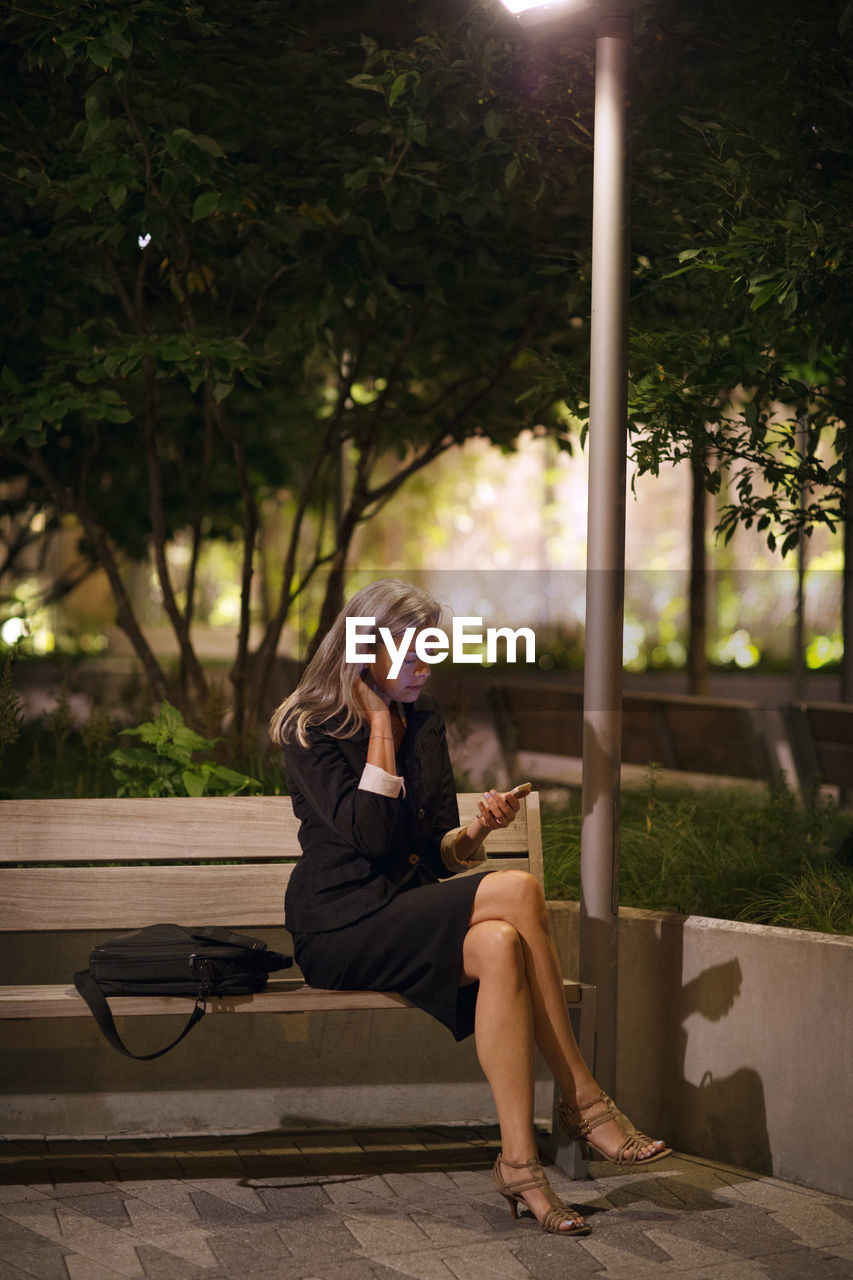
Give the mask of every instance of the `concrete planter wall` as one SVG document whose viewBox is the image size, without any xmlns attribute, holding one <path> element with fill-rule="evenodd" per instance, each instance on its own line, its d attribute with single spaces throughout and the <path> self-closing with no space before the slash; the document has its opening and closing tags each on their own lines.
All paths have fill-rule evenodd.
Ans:
<svg viewBox="0 0 853 1280">
<path fill-rule="evenodd" d="M 635 1122 L 678 1148 L 853 1198 L 853 939 L 623 908 L 620 914 L 620 958 L 618 1100 Z M 134 1063 L 108 1049 L 90 1019 L 0 1023 L 0 1128 L 4 1134 L 100 1135 L 124 1133 L 232 1132 L 314 1124 L 433 1123 L 495 1119 L 471 1040 L 457 1046 L 447 1032 L 424 1015 L 406 1012 L 209 1018 L 174 1053 L 155 1063 Z M 62 981 L 83 964 L 96 935 L 72 938 L 11 937 L 0 940 L 0 968 L 6 981 Z M 551 903 L 552 926 L 566 974 L 577 973 L 578 906 L 573 903 Z M 166 1042 L 174 1019 L 127 1019 L 127 1038 L 141 1049 Z M 536 1113 L 549 1115 L 549 1080 L 541 1068 Z"/>
<path fill-rule="evenodd" d="M 624 1110 L 650 1133 L 665 1135 L 675 1148 L 798 1182 L 839 1195 L 853 1195 L 853 938 L 622 908 L 620 915 L 617 1097 Z M 577 954 L 578 904 L 552 903 L 552 926 L 569 972 Z"/>
</svg>

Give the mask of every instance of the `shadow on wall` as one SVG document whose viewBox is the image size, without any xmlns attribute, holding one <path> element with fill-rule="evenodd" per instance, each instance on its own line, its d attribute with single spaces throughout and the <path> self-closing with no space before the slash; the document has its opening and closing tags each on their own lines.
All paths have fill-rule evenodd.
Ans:
<svg viewBox="0 0 853 1280">
<path fill-rule="evenodd" d="M 693 1014 L 713 1023 L 720 1022 L 732 1009 L 739 997 L 743 978 L 740 961 L 733 959 L 708 968 L 682 986 L 678 1003 L 680 1019 L 675 1033 L 677 1070 L 680 1083 L 673 1119 L 676 1131 L 690 1136 L 690 1149 L 699 1154 L 712 1151 L 718 1159 L 762 1173 L 773 1172 L 762 1079 L 756 1070 L 745 1066 L 725 1076 L 716 1077 L 706 1069 L 697 1087 L 688 1080 L 686 1070 L 689 1029 L 687 1023 Z"/>
<path fill-rule="evenodd" d="M 763 1083 L 758 1071 L 745 1066 L 726 1076 L 714 1077 L 710 1070 L 704 1072 L 698 1084 L 690 1083 L 688 1068 L 689 1021 L 695 1014 L 711 1023 L 721 1022 L 733 1009 L 740 996 L 744 975 L 736 958 L 709 967 L 684 984 L 684 917 L 664 916 L 657 937 L 657 955 L 643 956 L 644 966 L 629 964 L 628 974 L 654 973 L 657 994 L 640 989 L 633 993 L 640 1003 L 661 998 L 664 1006 L 644 1026 L 636 1021 L 625 1036 L 625 983 L 620 979 L 618 1042 L 623 1074 L 625 1070 L 626 1047 L 632 1061 L 640 1039 L 653 1039 L 647 1029 L 664 1026 L 665 1060 L 657 1062 L 655 1072 L 644 1078 L 658 1083 L 661 1124 L 648 1131 L 665 1134 L 668 1142 L 678 1150 L 708 1156 L 761 1173 L 771 1173 L 772 1165 Z M 612 764 L 595 735 L 585 736 L 586 750 L 595 752 L 593 777 L 605 779 Z M 620 929 L 619 974 L 624 974 L 624 930 Z M 590 809 L 599 802 L 598 794 L 585 802 Z M 590 921 L 594 944 L 596 921 Z"/>
<path fill-rule="evenodd" d="M 669 1033 L 666 1037 L 668 1063 L 663 1078 L 672 1081 L 672 1091 L 662 1099 L 662 1124 L 666 1126 L 667 1137 L 676 1148 L 700 1156 L 708 1156 L 766 1174 L 773 1171 L 763 1083 L 759 1072 L 745 1065 L 729 1074 L 716 1076 L 706 1069 L 696 1085 L 689 1079 L 688 1060 L 690 1021 L 696 1016 L 711 1023 L 721 1023 L 739 1001 L 744 976 L 738 958 L 712 965 L 683 984 L 684 919 L 670 915 L 662 925 L 658 946 L 658 966 Z"/>
</svg>

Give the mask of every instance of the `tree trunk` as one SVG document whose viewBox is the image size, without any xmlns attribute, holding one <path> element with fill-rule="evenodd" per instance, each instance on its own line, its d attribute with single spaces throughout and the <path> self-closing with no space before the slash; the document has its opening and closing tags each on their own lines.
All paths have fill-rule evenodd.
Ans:
<svg viewBox="0 0 853 1280">
<path fill-rule="evenodd" d="M 161 467 L 157 445 L 158 389 L 151 359 L 147 357 L 145 362 L 146 404 L 145 433 L 147 470 L 149 486 L 149 513 L 151 524 L 151 541 L 165 610 L 178 644 L 181 661 L 181 672 L 186 683 L 181 690 L 181 710 L 186 714 L 190 711 L 188 685 L 192 686 L 199 702 L 204 704 L 208 695 L 206 679 L 190 637 L 190 617 L 181 612 L 175 593 L 167 558 L 167 531 L 164 510 Z"/>
<path fill-rule="evenodd" d="M 209 385 L 205 392 L 207 401 L 223 435 L 231 444 L 243 505 L 242 528 L 241 605 L 236 657 L 229 673 L 234 695 L 234 727 L 239 734 L 251 726 L 252 714 L 247 705 L 249 677 L 252 590 L 256 549 L 260 524 L 260 515 L 249 472 L 249 466 L 243 441 L 238 431 L 233 428 L 221 407 L 216 403 Z"/>
<path fill-rule="evenodd" d="M 309 661 L 314 655 L 319 645 L 343 607 L 344 601 L 344 581 L 346 566 L 346 551 L 339 549 L 329 573 L 318 625 L 309 643 L 306 657 Z"/>
<path fill-rule="evenodd" d="M 806 699 L 805 637 L 806 630 L 805 603 L 805 582 L 807 563 L 806 540 L 803 530 L 797 546 L 797 577 L 792 660 L 792 690 L 794 702 L 801 703 Z M 805 458 L 808 446 L 807 414 L 802 415 L 798 430 L 800 456 Z M 805 507 L 805 486 L 801 482 L 799 496 L 799 507 L 801 514 Z"/>
<path fill-rule="evenodd" d="M 853 352 L 849 352 L 845 375 L 845 501 L 842 610 L 842 631 L 843 647 L 840 696 L 842 702 L 853 702 Z"/>
<path fill-rule="evenodd" d="M 706 513 L 707 493 L 704 480 L 704 463 L 702 458 L 694 458 L 691 463 L 692 489 L 689 600 L 688 679 L 688 694 L 695 696 L 708 696 L 710 691 L 707 649 L 707 592 Z"/>
<path fill-rule="evenodd" d="M 845 508 L 843 544 L 842 591 L 842 653 L 840 683 L 840 701 L 848 703 L 853 702 L 853 351 L 848 356 L 845 380 L 845 425 L 844 429 L 845 457 Z M 841 787 L 839 797 L 841 806 L 848 805 L 853 797 L 853 788 Z"/>
<path fill-rule="evenodd" d="M 351 494 L 348 506 L 344 507 L 344 496 L 342 490 L 338 499 L 342 514 L 337 526 L 337 544 L 328 579 L 318 626 L 308 648 L 308 661 L 312 658 L 317 648 L 344 606 L 344 594 L 347 557 L 357 527 L 366 505 L 364 490 L 364 471 L 360 468 L 358 478 Z"/>
</svg>

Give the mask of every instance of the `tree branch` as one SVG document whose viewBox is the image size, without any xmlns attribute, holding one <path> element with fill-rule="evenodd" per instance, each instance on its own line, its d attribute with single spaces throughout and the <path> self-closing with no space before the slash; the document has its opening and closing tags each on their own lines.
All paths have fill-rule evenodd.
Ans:
<svg viewBox="0 0 853 1280">
<path fill-rule="evenodd" d="M 0 579 L 13 568 L 15 561 L 22 552 L 44 535 L 40 533 L 35 533 L 25 525 L 15 532 L 6 546 L 3 559 L 0 563 Z"/>
<path fill-rule="evenodd" d="M 179 645 L 183 670 L 192 682 L 199 698 L 206 699 L 208 691 L 205 675 L 191 644 L 188 621 L 181 612 L 176 599 L 166 556 L 167 535 L 165 526 L 161 468 L 157 450 L 156 427 L 158 414 L 156 378 L 152 358 L 145 357 L 145 392 L 146 404 L 145 427 L 146 455 L 149 486 L 149 512 L 156 566 L 163 595 L 163 603 Z"/>
<path fill-rule="evenodd" d="M 284 274 L 295 269 L 296 263 L 282 264 L 267 282 L 259 292 L 254 310 L 250 319 L 244 328 L 238 335 L 238 341 L 245 341 L 258 320 L 262 305 L 273 286 Z"/>
<path fill-rule="evenodd" d="M 238 733 L 245 729 L 247 672 L 251 615 L 251 590 L 254 571 L 254 559 L 260 519 L 257 504 L 251 484 L 244 445 L 239 433 L 231 426 L 221 405 L 214 400 L 209 380 L 205 389 L 213 415 L 224 437 L 231 442 L 243 504 L 243 547 L 241 581 L 241 603 L 237 653 L 230 672 L 230 679 L 235 692 L 234 718 Z"/>
<path fill-rule="evenodd" d="M 88 539 L 96 550 L 99 563 L 106 573 L 116 605 L 116 623 L 125 633 L 142 665 L 152 691 L 157 698 L 165 698 L 167 691 L 165 676 L 141 630 L 120 573 L 117 560 L 105 531 L 100 526 L 82 494 L 73 497 L 66 493 L 58 479 L 52 473 L 38 450 L 32 449 L 20 459 L 41 482 L 50 495 L 57 510 L 75 515 Z"/>
<path fill-rule="evenodd" d="M 508 370 L 526 341 L 526 333 L 518 339 L 491 373 L 483 386 L 468 398 L 452 416 L 449 423 L 436 433 L 426 447 L 388 481 L 374 489 L 367 491 L 366 496 L 369 503 L 383 500 L 386 495 L 395 492 L 408 477 L 421 469 L 455 442 L 459 426 L 483 401 L 494 389 Z M 447 393 L 443 393 L 425 412 L 433 409 L 446 398 Z"/>
</svg>

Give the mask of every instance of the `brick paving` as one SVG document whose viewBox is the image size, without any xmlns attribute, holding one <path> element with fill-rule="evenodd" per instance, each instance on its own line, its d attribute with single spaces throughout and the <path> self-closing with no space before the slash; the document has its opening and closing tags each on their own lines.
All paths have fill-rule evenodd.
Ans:
<svg viewBox="0 0 853 1280">
<path fill-rule="evenodd" d="M 438 1127 L 413 1129 L 323 1130 L 241 1136 L 86 1140 L 10 1139 L 0 1143 L 0 1280 L 114 1280 L 119 1277 L 184 1280 L 509 1280 L 597 1277 L 602 1280 L 853 1280 L 853 1201 L 693 1157 L 676 1155 L 645 1170 L 627 1174 L 603 1163 L 591 1163 L 589 1180 L 574 1182 L 552 1169 L 552 1182 L 563 1197 L 583 1210 L 593 1230 L 587 1238 L 562 1239 L 542 1233 L 531 1216 L 513 1223 L 505 1204 L 493 1191 L 490 1170 L 498 1149 L 497 1129 L 489 1127 Z"/>
</svg>

